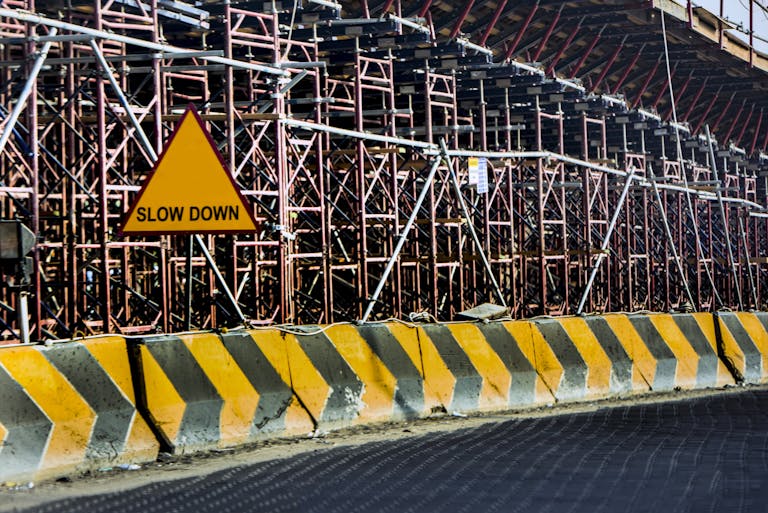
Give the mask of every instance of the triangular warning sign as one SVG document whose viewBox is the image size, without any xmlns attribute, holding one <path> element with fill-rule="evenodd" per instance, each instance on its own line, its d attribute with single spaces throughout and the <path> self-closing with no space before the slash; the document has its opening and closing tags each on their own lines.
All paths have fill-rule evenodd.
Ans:
<svg viewBox="0 0 768 513">
<path fill-rule="evenodd" d="M 139 235 L 193 233 L 231 233 L 254 232 L 257 228 L 251 210 L 239 190 L 194 106 L 190 105 L 175 128 L 154 168 L 144 183 L 125 220 L 119 235 Z"/>
</svg>

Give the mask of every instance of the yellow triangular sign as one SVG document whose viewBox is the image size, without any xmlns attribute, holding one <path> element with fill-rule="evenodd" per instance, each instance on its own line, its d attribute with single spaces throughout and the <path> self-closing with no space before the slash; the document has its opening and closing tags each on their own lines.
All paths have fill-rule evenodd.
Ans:
<svg viewBox="0 0 768 513">
<path fill-rule="evenodd" d="M 232 233 L 255 232 L 257 228 L 252 213 L 213 142 L 194 106 L 190 105 L 175 128 L 153 170 L 145 181 L 136 199 L 124 220 L 120 235 L 151 235 L 189 233 Z"/>
</svg>

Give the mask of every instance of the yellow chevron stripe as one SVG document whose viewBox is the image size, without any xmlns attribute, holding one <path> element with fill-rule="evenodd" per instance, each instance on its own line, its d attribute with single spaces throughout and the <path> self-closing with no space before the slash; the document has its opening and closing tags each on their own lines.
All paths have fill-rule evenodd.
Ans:
<svg viewBox="0 0 768 513">
<path fill-rule="evenodd" d="M 768 334 L 760 321 L 755 315 L 750 313 L 741 312 L 735 314 L 759 351 L 762 357 L 763 378 L 768 371 Z M 738 347 L 735 341 L 732 345 Z"/>
<path fill-rule="evenodd" d="M 447 408 L 452 402 L 456 379 L 440 356 L 439 352 L 425 331 L 419 327 L 416 331 L 421 351 L 425 384 L 428 387 L 434 392 L 437 398 L 437 402 Z"/>
<path fill-rule="evenodd" d="M 127 455 L 126 461 L 131 460 L 135 461 L 137 457 L 142 459 L 146 458 L 146 461 L 152 461 L 156 458 L 159 451 L 159 443 L 156 437 L 140 414 L 137 411 L 134 415 L 131 428 L 125 448 Z"/>
<path fill-rule="evenodd" d="M 53 427 L 44 459 L 41 465 L 41 469 L 52 468 L 60 470 L 64 467 L 74 467 L 85 459 L 85 455 L 96 416 L 89 406 L 60 372 L 45 358 L 41 352 L 30 347 L 23 347 L 0 351 L 0 361 L 11 376 L 23 387 L 25 391 L 46 414 L 53 423 Z"/>
<path fill-rule="evenodd" d="M 483 379 L 483 383 L 479 399 L 478 406 L 481 409 L 505 407 L 509 404 L 509 392 L 512 380 L 511 374 L 502 361 L 486 340 L 485 335 L 473 324 L 465 323 L 446 325 L 473 365 Z"/>
<path fill-rule="evenodd" d="M 563 368 L 556 356 L 533 322 L 526 321 L 503 322 L 505 327 L 515 339 L 523 353 L 535 369 L 546 389 L 547 393 L 537 385 L 537 401 L 540 397 L 544 400 L 553 400 L 552 396 L 556 394 L 564 372 Z"/>
<path fill-rule="evenodd" d="M 632 381 L 633 391 L 649 390 L 654 382 L 657 363 L 657 361 L 647 347 L 627 316 L 615 314 L 608 314 L 603 317 L 604 319 L 618 339 L 632 362 Z"/>
<path fill-rule="evenodd" d="M 422 365 L 422 358 L 420 352 L 419 341 L 417 329 L 400 323 L 389 323 L 386 325 L 390 332 L 397 340 L 423 378 L 424 373 Z"/>
<path fill-rule="evenodd" d="M 184 413 L 186 408 L 186 404 L 151 353 L 146 346 L 141 345 L 140 350 L 144 382 L 147 392 L 147 404 L 154 420 L 154 424 L 158 425 L 167 438 L 174 444 L 177 439 Z"/>
<path fill-rule="evenodd" d="M 279 331 L 274 329 L 268 330 L 252 330 L 248 332 L 254 342 L 259 348 L 272 366 L 276 371 L 285 383 L 290 385 L 291 381 L 291 371 L 289 363 L 285 340 Z"/>
<path fill-rule="evenodd" d="M 193 335 L 179 335 L 203 371 L 216 389 L 224 402 L 222 406 L 220 417 L 220 446 L 236 445 L 244 442 L 250 438 L 250 430 L 260 397 L 233 358 L 225 348 L 221 340 L 216 334 L 208 333 L 201 333 Z"/>
<path fill-rule="evenodd" d="M 291 381 L 291 367 L 288 361 L 288 355 L 282 334 L 277 330 L 269 329 L 271 330 L 250 330 L 248 333 L 255 344 L 256 344 L 283 381 L 290 385 Z"/>
<path fill-rule="evenodd" d="M 132 404 L 136 404 L 135 396 L 127 352 L 126 341 L 121 337 L 102 337 L 95 339 L 90 339 L 82 341 L 88 350 Z M 158 441 L 140 414 L 135 413 L 124 451 L 133 459 L 137 457 L 151 459 L 156 457 L 159 447 Z"/>
<path fill-rule="evenodd" d="M 251 330 L 249 333 L 254 342 L 259 348 L 285 384 L 291 385 L 291 373 L 285 341 L 278 330 Z M 294 396 L 285 413 L 285 428 L 286 434 L 310 433 L 315 427 L 307 412 Z"/>
<path fill-rule="evenodd" d="M 130 401 L 135 405 L 135 397 L 129 362 L 127 352 L 125 339 L 121 337 L 98 337 L 100 338 L 83 340 L 82 342 L 115 384 Z"/>
<path fill-rule="evenodd" d="M 584 320 L 577 317 L 565 317 L 557 320 L 566 332 L 588 367 L 587 384 L 588 394 L 593 395 L 610 394 L 610 380 L 612 368 L 612 362 Z"/>
<path fill-rule="evenodd" d="M 364 384 L 363 394 L 361 399 L 365 406 L 355 422 L 363 422 L 382 418 L 391 419 L 394 412 L 394 396 L 397 384 L 396 378 L 389 370 L 360 335 L 356 328 L 350 325 L 335 325 L 326 330 L 326 335 L 333 343 L 340 355 L 350 366 Z"/>
<path fill-rule="evenodd" d="M 8 432 L 6 428 L 0 422 L 0 446 L 2 446 L 6 436 Z"/>
<path fill-rule="evenodd" d="M 673 353 L 677 360 L 675 379 L 676 386 L 687 388 L 695 388 L 696 382 L 699 356 L 691 345 L 670 314 L 654 314 L 648 316 L 669 348 Z"/>
<path fill-rule="evenodd" d="M 704 334 L 707 341 L 716 356 L 717 354 L 717 339 L 714 320 L 714 315 L 707 313 L 694 313 L 692 315 Z M 717 361 L 717 387 L 734 384 L 734 380 L 731 374 L 727 369 L 722 361 L 718 356 Z"/>
<path fill-rule="evenodd" d="M 424 406 L 427 411 L 442 404 L 438 395 L 426 381 L 422 359 L 420 345 L 420 336 L 427 336 L 423 333 L 419 334 L 418 329 L 399 323 L 390 323 L 386 326 L 409 357 L 413 364 L 417 369 L 423 379 L 425 380 L 423 389 L 424 393 Z"/>
<path fill-rule="evenodd" d="M 284 343 L 290 368 L 291 383 L 294 391 L 302 400 L 302 402 L 314 419 L 320 419 L 331 391 L 331 387 L 326 382 L 301 347 L 295 336 L 290 334 L 282 335 L 276 331 L 273 336 L 284 337 Z M 265 342 L 260 332 L 259 337 L 261 341 Z"/>
<path fill-rule="evenodd" d="M 307 434 L 312 432 L 315 428 L 315 426 L 306 410 L 301 405 L 295 397 L 293 397 L 290 404 L 286 410 L 284 422 L 285 422 L 285 431 L 287 435 Z"/>
</svg>

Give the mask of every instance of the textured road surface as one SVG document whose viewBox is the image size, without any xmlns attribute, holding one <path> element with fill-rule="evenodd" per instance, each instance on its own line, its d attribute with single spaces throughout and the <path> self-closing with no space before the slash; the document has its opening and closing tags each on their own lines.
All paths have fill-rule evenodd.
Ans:
<svg viewBox="0 0 768 513">
<path fill-rule="evenodd" d="M 156 483 L 125 492 L 63 500 L 27 510 L 39 512 L 373 512 L 645 512 L 768 512 L 768 391 L 758 390 L 698 398 L 685 401 L 619 407 L 563 416 L 512 420 L 468 429 L 351 447 L 333 448 L 221 471 L 203 477 Z"/>
</svg>

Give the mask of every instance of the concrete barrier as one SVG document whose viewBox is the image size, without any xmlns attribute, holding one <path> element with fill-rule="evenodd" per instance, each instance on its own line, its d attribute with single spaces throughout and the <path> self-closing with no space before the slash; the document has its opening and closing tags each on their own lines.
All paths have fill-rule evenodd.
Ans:
<svg viewBox="0 0 768 513">
<path fill-rule="evenodd" d="M 698 356 L 698 364 L 696 368 L 696 389 L 719 387 L 735 384 L 734 376 L 730 373 L 727 367 L 718 355 L 718 339 L 714 316 L 708 313 L 695 313 L 691 314 L 677 314 L 672 316 L 676 324 Z"/>
<path fill-rule="evenodd" d="M 547 345 L 550 352 L 545 364 L 542 374 L 558 401 L 568 401 L 600 398 L 632 391 L 633 387 L 630 359 L 620 342 L 610 329 L 600 331 L 601 325 L 593 320 L 590 325 L 585 319 L 577 317 L 562 317 L 564 318 L 541 319 L 533 321 L 535 329 L 533 336 L 539 352 L 544 352 L 543 345 Z M 602 336 L 597 336 L 593 329 Z"/>
<path fill-rule="evenodd" d="M 388 407 L 383 411 L 392 419 L 411 419 L 427 416 L 440 406 L 435 393 L 425 383 L 417 329 L 398 323 L 386 323 L 355 327 L 358 333 L 378 359 L 391 373 L 395 380 L 394 395 L 390 396 L 390 388 L 387 388 L 387 401 L 392 401 L 392 410 Z M 366 380 L 379 381 L 378 366 L 374 364 Z M 345 353 L 343 345 L 339 342 L 344 333 L 335 332 L 330 334 L 338 347 Z M 358 364 L 353 358 L 346 357 L 355 369 L 368 358 L 368 353 L 364 351 L 357 355 L 365 359 Z"/>
<path fill-rule="evenodd" d="M 427 416 L 438 402 L 426 390 L 421 370 L 422 366 L 416 331 L 399 324 L 373 324 L 362 326 L 343 324 L 323 328 L 308 326 L 292 328 L 292 333 L 285 335 L 289 360 L 293 371 L 293 388 L 320 428 L 325 429 L 360 423 L 408 419 Z"/>
<path fill-rule="evenodd" d="M 760 384 L 768 382 L 768 313 L 764 312 L 753 313 L 743 312 L 734 313 L 730 312 L 717 312 L 715 316 L 719 331 L 720 347 L 720 354 L 739 381 L 752 384 Z"/>
<path fill-rule="evenodd" d="M 350 425 L 358 421 L 362 412 L 369 406 L 362 400 L 366 393 L 365 385 L 349 364 L 341 355 L 333 343 L 320 327 L 312 326 L 296 326 L 291 328 L 292 333 L 284 334 L 288 358 L 292 372 L 292 386 L 294 391 L 317 424 L 319 429 L 330 429 Z M 371 413 L 366 416 L 372 419 L 380 418 L 376 408 L 383 406 L 376 400 L 382 398 L 370 393 L 366 398 L 373 401 Z"/>
<path fill-rule="evenodd" d="M 679 388 L 702 388 L 723 386 L 735 382 L 728 370 L 718 358 L 714 321 L 711 314 L 670 314 L 631 315 L 611 314 L 597 316 L 548 318 L 507 323 L 507 329 L 514 332 L 518 343 L 549 390 L 558 401 L 576 401 Z"/>
<path fill-rule="evenodd" d="M 138 414 L 125 340 L 119 337 L 103 337 L 74 342 L 58 343 L 49 346 L 21 346 L 0 348 L 0 481 L 43 479 L 100 467 L 154 461 L 158 453 L 158 443 L 144 419 Z"/>
<path fill-rule="evenodd" d="M 640 337 L 634 329 L 626 315 L 616 314 L 605 314 L 607 315 L 585 317 L 585 322 L 612 363 L 611 384 L 610 389 L 617 392 L 646 393 L 652 388 L 647 378 L 655 363 L 650 352 Z"/>
<path fill-rule="evenodd" d="M 508 407 L 521 407 L 550 404 L 554 401 L 554 397 L 544 380 L 535 367 L 536 357 L 535 353 L 525 353 L 521 341 L 529 339 L 532 335 L 533 326 L 530 322 L 522 321 L 512 321 L 514 322 L 480 324 L 478 327 L 489 344 L 501 360 L 511 376 L 506 405 Z"/>
<path fill-rule="evenodd" d="M 136 360 L 143 389 L 144 406 L 165 447 L 178 454 L 214 448 L 236 446 L 269 436 L 304 434 L 314 430 L 314 424 L 293 394 L 285 345 L 278 332 L 254 332 L 236 331 L 220 336 L 214 333 L 202 333 L 144 338 L 131 341 L 132 354 Z"/>
<path fill-rule="evenodd" d="M 533 355 L 535 351 L 526 351 L 521 346 L 529 345 L 530 335 L 530 324 L 523 321 L 505 323 L 471 323 L 429 324 L 419 328 L 421 349 L 426 385 L 437 393 L 438 399 L 447 411 L 469 412 L 510 409 L 515 407 L 530 406 L 555 402 L 535 367 Z"/>
<path fill-rule="evenodd" d="M 714 320 L 711 314 L 703 313 L 694 314 L 652 314 L 632 315 L 628 317 L 632 326 L 640 337 L 655 361 L 655 366 L 645 366 L 645 376 L 652 390 L 665 390 L 716 387 L 734 383 L 734 379 L 717 355 L 717 344 Z"/>
</svg>

